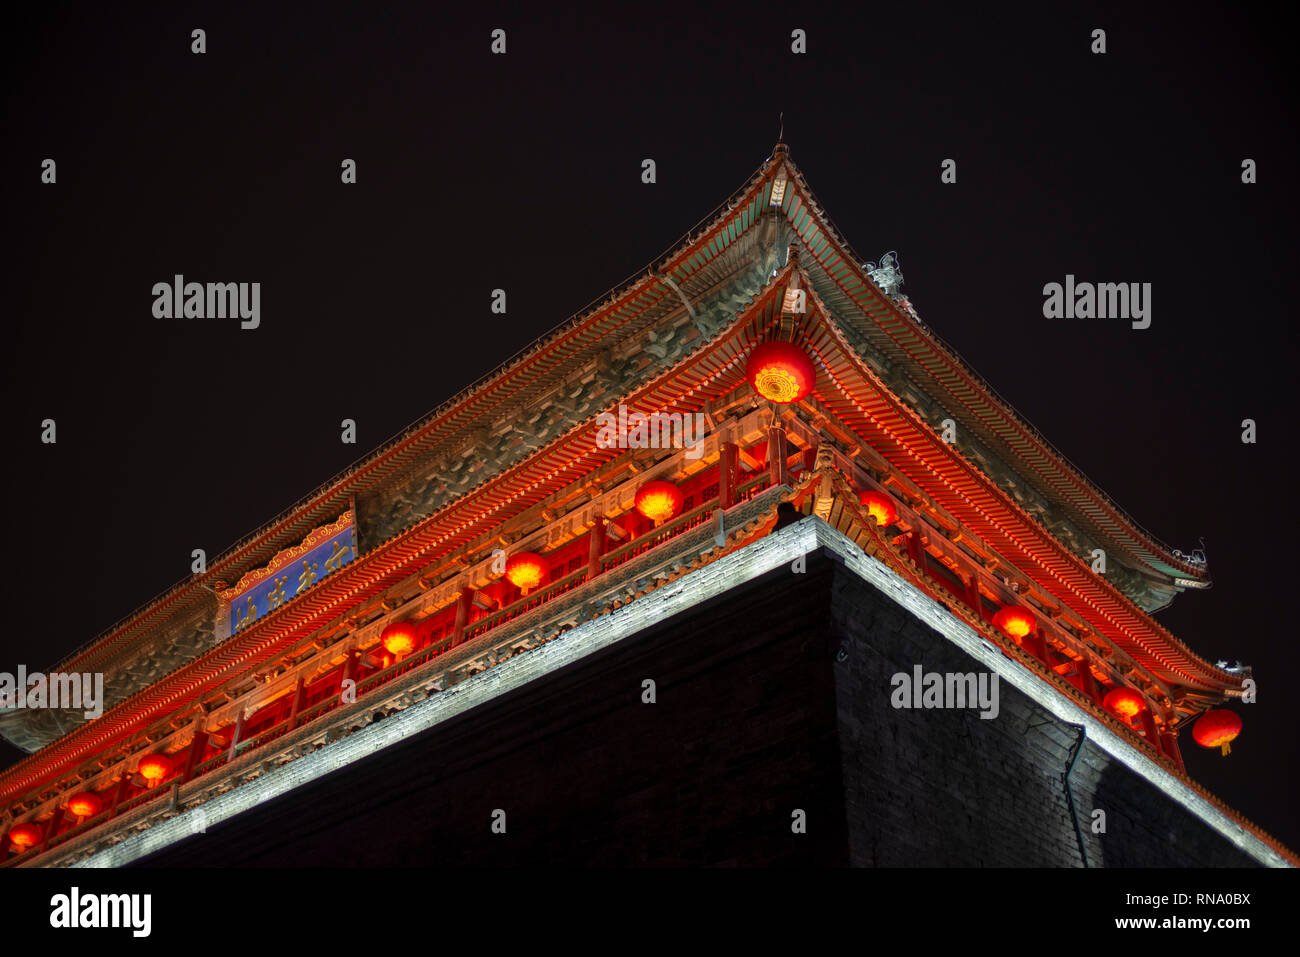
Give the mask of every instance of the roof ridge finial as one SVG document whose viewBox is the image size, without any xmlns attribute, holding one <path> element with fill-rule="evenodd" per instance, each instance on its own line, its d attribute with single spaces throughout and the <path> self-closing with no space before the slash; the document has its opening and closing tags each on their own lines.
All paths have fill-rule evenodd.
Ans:
<svg viewBox="0 0 1300 957">
<path fill-rule="evenodd" d="M 772 158 L 788 156 L 789 149 L 784 140 L 784 114 L 783 111 L 779 113 L 779 127 L 778 140 L 772 152 Z"/>
</svg>

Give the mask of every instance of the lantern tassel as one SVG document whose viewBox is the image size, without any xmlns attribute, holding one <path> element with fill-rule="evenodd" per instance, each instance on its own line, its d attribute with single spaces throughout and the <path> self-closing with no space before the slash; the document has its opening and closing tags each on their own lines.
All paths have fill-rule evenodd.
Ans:
<svg viewBox="0 0 1300 957">
<path fill-rule="evenodd" d="M 1229 755 L 1231 751 L 1230 742 L 1225 742 L 1221 747 L 1221 754 L 1225 757 Z"/>
</svg>

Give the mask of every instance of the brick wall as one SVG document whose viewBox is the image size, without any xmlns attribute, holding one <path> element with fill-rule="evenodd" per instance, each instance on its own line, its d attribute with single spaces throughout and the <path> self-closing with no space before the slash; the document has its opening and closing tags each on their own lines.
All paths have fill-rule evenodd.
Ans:
<svg viewBox="0 0 1300 957">
<path fill-rule="evenodd" d="M 999 716 L 980 719 L 978 709 L 895 709 L 891 703 L 891 676 L 920 664 L 926 672 L 979 673 L 980 664 L 856 575 L 839 566 L 833 583 L 832 628 L 845 658 L 834 665 L 851 864 L 865 866 L 1082 866 L 1081 852 L 1065 794 L 1064 777 L 1080 729 L 1057 718 L 1004 680 L 999 682 Z M 1256 863 L 1176 801 L 1087 741 L 1071 775 L 1075 805 L 1083 831 L 1090 866 L 1252 866 Z M 1092 834 L 1092 810 L 1105 811 L 1106 833 Z"/>
</svg>

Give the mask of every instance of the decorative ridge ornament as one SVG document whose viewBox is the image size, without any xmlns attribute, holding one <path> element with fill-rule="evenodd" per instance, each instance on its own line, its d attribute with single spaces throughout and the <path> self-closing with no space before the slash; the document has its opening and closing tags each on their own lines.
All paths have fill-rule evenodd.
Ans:
<svg viewBox="0 0 1300 957">
<path fill-rule="evenodd" d="M 897 251 L 889 251 L 881 256 L 878 265 L 870 262 L 864 263 L 863 268 L 871 279 L 883 293 L 891 297 L 900 296 L 904 279 L 898 259 Z"/>
</svg>

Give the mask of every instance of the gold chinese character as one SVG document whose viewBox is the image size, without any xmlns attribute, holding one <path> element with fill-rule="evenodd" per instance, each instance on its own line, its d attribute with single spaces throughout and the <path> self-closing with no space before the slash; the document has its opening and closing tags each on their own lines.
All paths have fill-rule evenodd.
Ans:
<svg viewBox="0 0 1300 957">
<path fill-rule="evenodd" d="M 344 562 L 347 555 L 350 550 L 350 546 L 341 546 L 340 542 L 336 539 L 333 543 L 333 553 L 325 563 L 325 570 L 327 574 L 337 570 Z"/>
<path fill-rule="evenodd" d="M 268 597 L 271 611 L 277 608 L 285 602 L 284 585 L 289 576 L 277 579 L 273 579 L 275 587 L 269 593 Z"/>
<path fill-rule="evenodd" d="M 317 577 L 316 569 L 319 567 L 319 563 L 310 563 L 305 558 L 303 561 L 303 571 L 299 578 L 299 584 L 296 594 L 300 594 L 314 582 Z"/>
<path fill-rule="evenodd" d="M 235 608 L 236 621 L 235 630 L 237 631 L 246 626 L 256 619 L 257 615 L 257 609 L 250 594 L 247 598 L 247 612 L 241 616 L 239 608 Z"/>
</svg>

